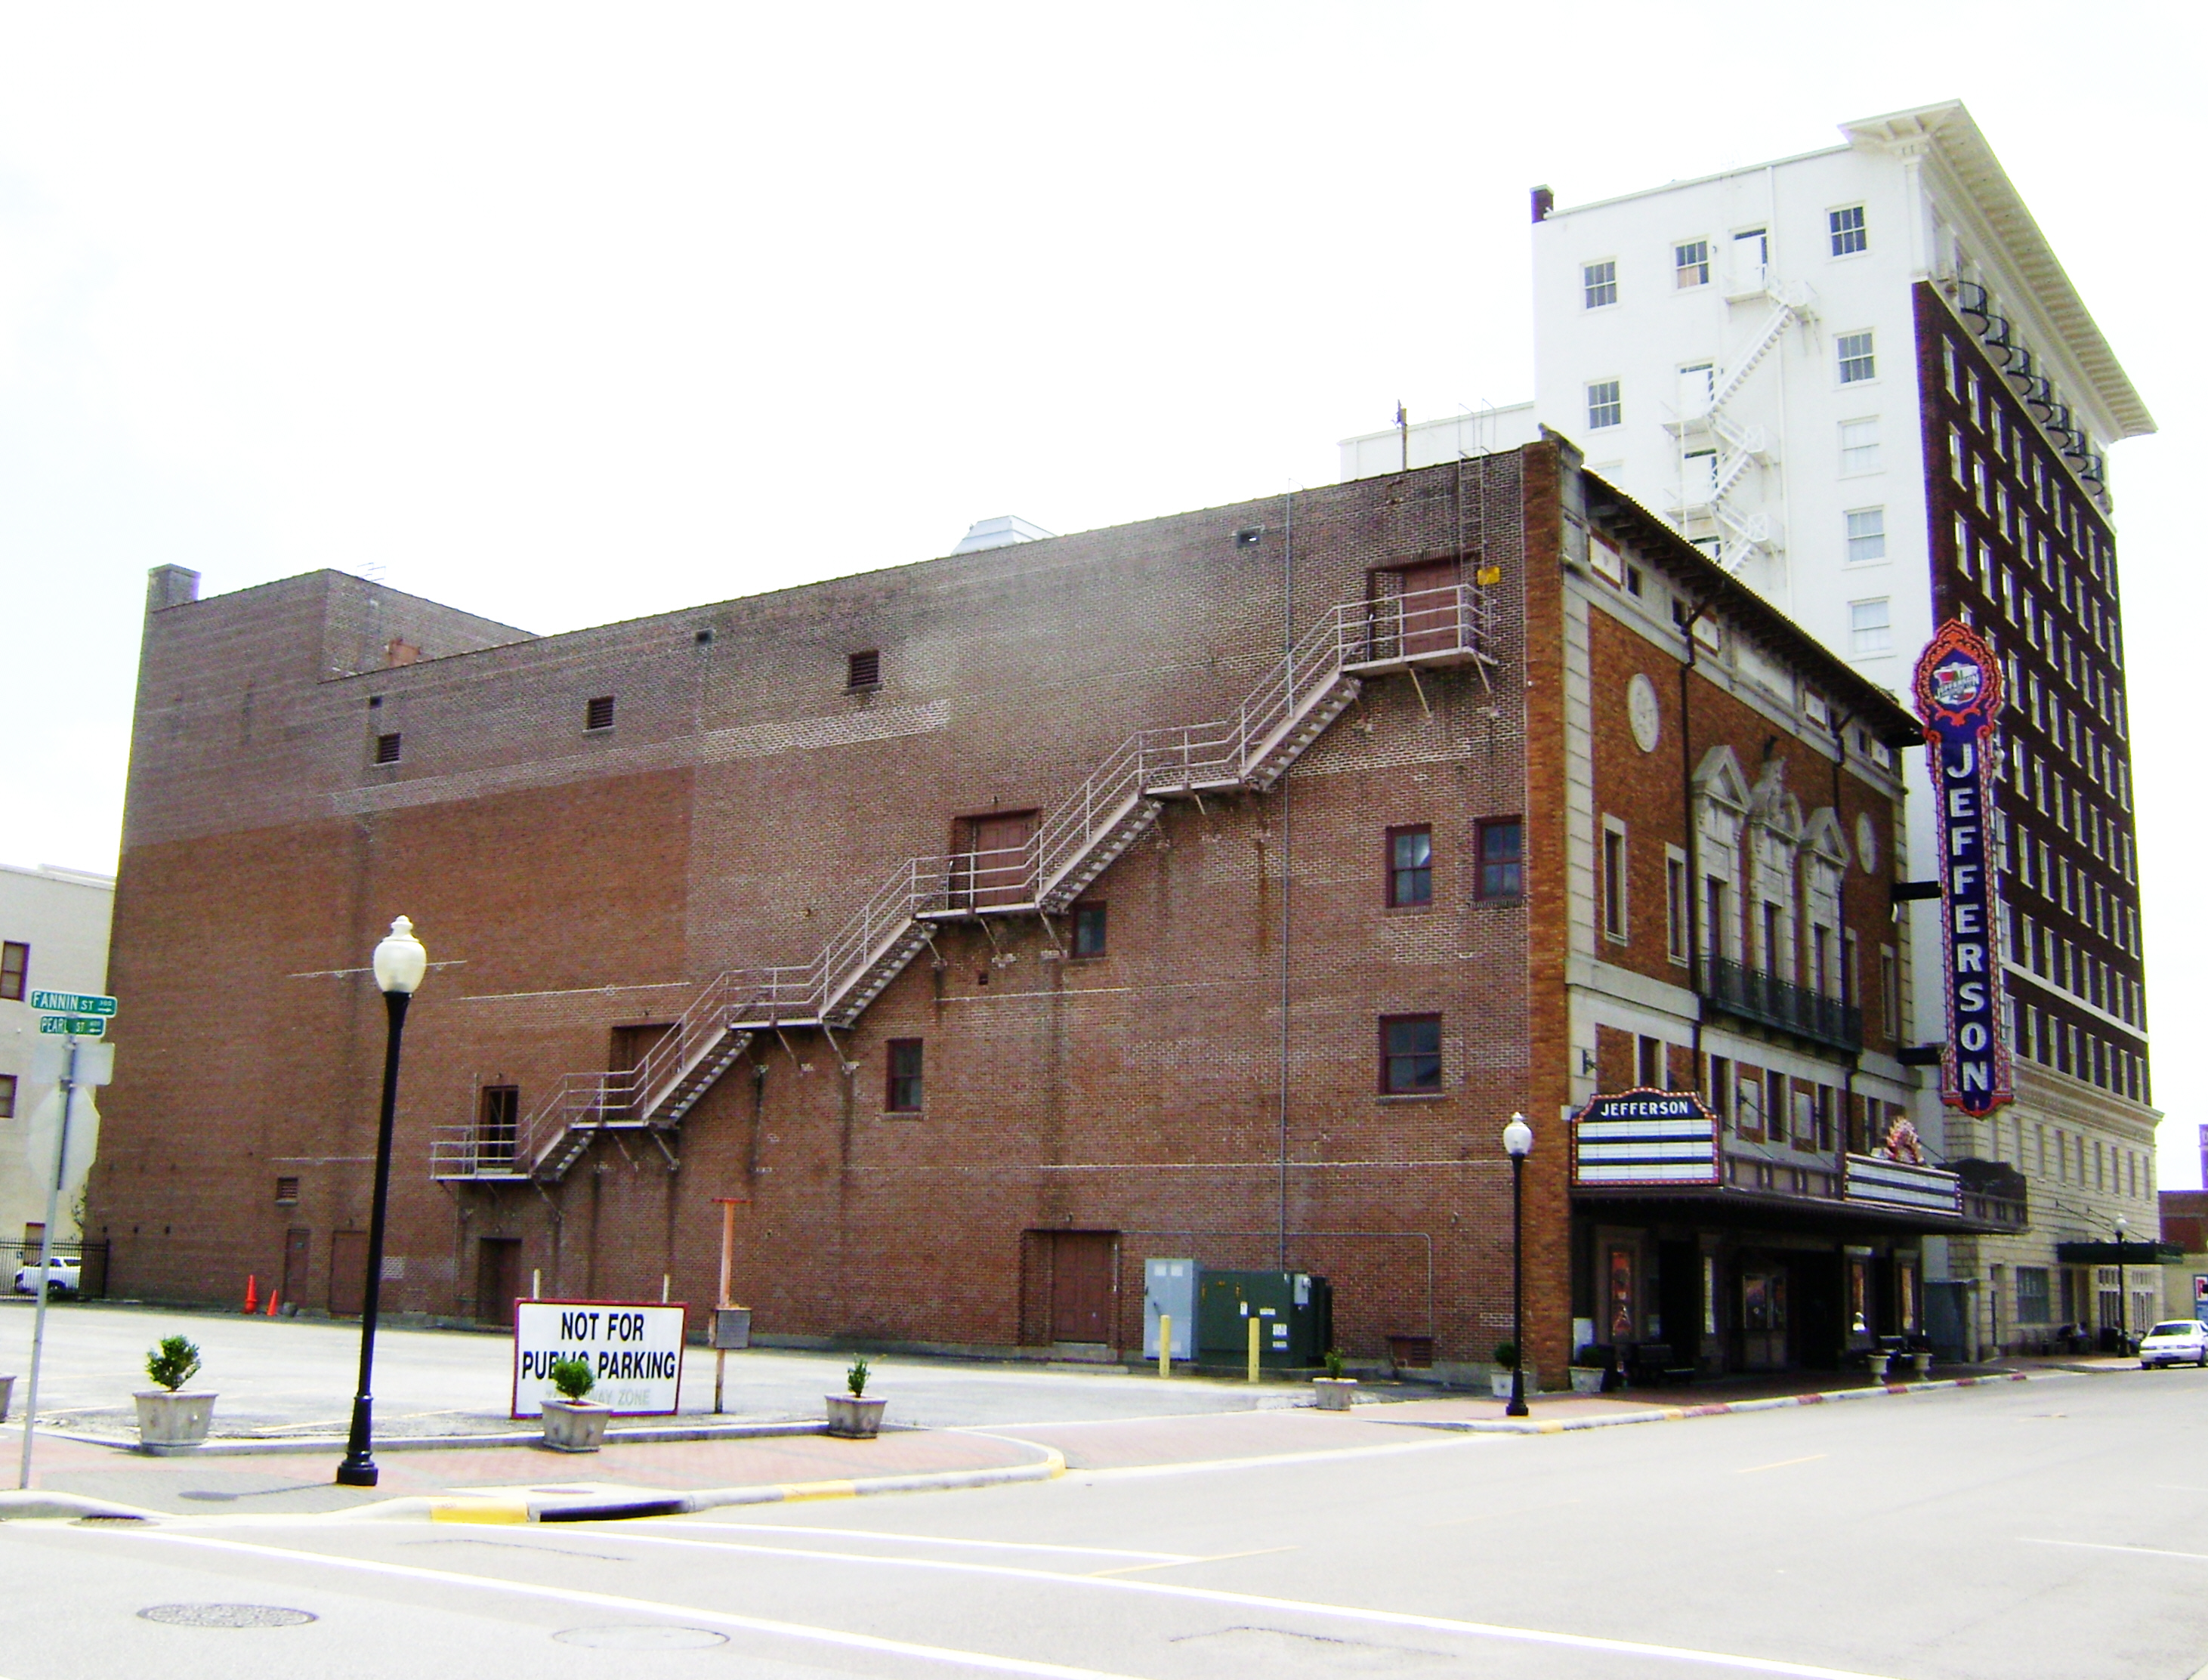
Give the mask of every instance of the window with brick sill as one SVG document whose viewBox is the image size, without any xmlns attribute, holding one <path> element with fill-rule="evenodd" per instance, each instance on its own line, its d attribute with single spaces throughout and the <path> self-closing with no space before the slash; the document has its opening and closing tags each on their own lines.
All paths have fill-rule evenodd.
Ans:
<svg viewBox="0 0 2208 1680">
<path fill-rule="evenodd" d="M 377 735 L 374 737 L 373 761 L 378 765 L 396 764 L 401 760 L 402 738 L 399 731 Z"/>
<path fill-rule="evenodd" d="M 592 697 L 586 702 L 585 727 L 587 731 L 601 731 L 612 729 L 615 720 L 615 700 L 614 696 Z"/>
<path fill-rule="evenodd" d="M 1485 819 L 1478 825 L 1477 838 L 1479 865 L 1478 898 L 1485 902 L 1509 902 L 1522 897 L 1522 820 L 1515 817 Z"/>
<path fill-rule="evenodd" d="M 15 1117 L 18 1084 L 18 1075 L 0 1075 L 0 1119 L 11 1119 Z"/>
<path fill-rule="evenodd" d="M 850 653 L 847 663 L 847 689 L 853 691 L 872 690 L 881 686 L 879 651 L 870 650 Z"/>
<path fill-rule="evenodd" d="M 275 1202 L 278 1206 L 296 1206 L 299 1198 L 299 1179 L 292 1176 L 279 1177 L 276 1182 Z"/>
<path fill-rule="evenodd" d="M 1383 1017 L 1381 1022 L 1381 1094 L 1387 1095 L 1435 1096 L 1442 1094 L 1441 1017 L 1437 1015 Z"/>
<path fill-rule="evenodd" d="M 916 1113 L 922 1111 L 923 1103 L 924 1041 L 914 1038 L 890 1040 L 887 1047 L 887 1074 L 885 1107 L 893 1113 Z"/>
<path fill-rule="evenodd" d="M 1390 828 L 1387 837 L 1388 853 L 1386 906 L 1393 909 L 1423 909 L 1431 906 L 1432 897 L 1432 850 L 1431 825 L 1420 825 Z"/>
<path fill-rule="evenodd" d="M 21 1001 L 25 998 L 29 948 L 26 942 L 8 941 L 0 945 L 0 1000 Z"/>
<path fill-rule="evenodd" d="M 1074 909 L 1073 933 L 1071 955 L 1077 959 L 1101 957 L 1107 953 L 1107 907 L 1103 903 L 1077 904 Z"/>
</svg>

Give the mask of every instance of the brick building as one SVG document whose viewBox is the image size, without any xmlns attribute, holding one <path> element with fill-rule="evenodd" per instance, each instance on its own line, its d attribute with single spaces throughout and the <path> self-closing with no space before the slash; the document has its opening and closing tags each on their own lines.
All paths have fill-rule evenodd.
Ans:
<svg viewBox="0 0 2208 1680">
<path fill-rule="evenodd" d="M 1903 1325 L 1923 1233 L 1997 1225 L 1947 1174 L 1891 1162 L 1885 1192 L 1858 1172 L 1905 1100 L 1907 981 L 1889 890 L 1904 846 L 1898 752 L 1917 731 L 1888 698 L 1547 439 L 1520 450 L 1119 528 L 1028 542 L 559 636 L 537 637 L 329 572 L 199 602 L 187 573 L 153 574 L 117 901 L 113 978 L 129 1031 L 89 1202 L 123 1293 L 219 1302 L 255 1271 L 309 1308 L 347 1311 L 359 1297 L 381 1023 L 366 956 L 394 913 L 413 917 L 432 959 L 409 1021 L 385 1300 L 394 1310 L 501 1321 L 515 1294 L 711 1299 L 723 1197 L 739 1197 L 735 1277 L 762 1338 L 1091 1353 L 1141 1346 L 1143 1258 L 1312 1269 L 1333 1280 L 1338 1341 L 1351 1356 L 1477 1365 L 1509 1325 L 1509 1116 L 1533 1119 L 1527 1242 L 1532 1353 L 1552 1381 L 1579 1339 L 1674 1341 L 1707 1368 L 1825 1360 L 1839 1352 L 1849 1266 L 1871 1330 Z M 1623 1183 L 1574 1149 L 1565 1118 L 1593 1093 L 1702 1081 L 1719 1119 L 1701 1185 Z M 1700 951 L 1723 961 L 1717 993 L 1683 979 Z"/>
</svg>

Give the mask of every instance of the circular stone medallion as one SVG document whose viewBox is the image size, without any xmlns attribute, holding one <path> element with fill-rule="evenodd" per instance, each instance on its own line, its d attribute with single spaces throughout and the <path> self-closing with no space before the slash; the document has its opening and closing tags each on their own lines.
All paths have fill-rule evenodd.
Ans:
<svg viewBox="0 0 2208 1680">
<path fill-rule="evenodd" d="M 1653 752 L 1659 742 L 1661 729 L 1661 709 L 1655 685 L 1646 674 L 1636 673 L 1629 681 L 1627 692 L 1629 721 L 1634 740 L 1643 753 Z"/>
<path fill-rule="evenodd" d="M 1866 874 L 1875 874 L 1878 862 L 1877 830 L 1868 813 L 1858 814 L 1855 828 L 1855 839 L 1859 863 Z"/>
<path fill-rule="evenodd" d="M 311 1613 L 291 1608 L 243 1604 L 185 1604 L 159 1605 L 140 1610 L 137 1616 L 152 1622 L 177 1626 L 227 1629 L 291 1627 L 311 1623 L 318 1619 Z"/>
</svg>

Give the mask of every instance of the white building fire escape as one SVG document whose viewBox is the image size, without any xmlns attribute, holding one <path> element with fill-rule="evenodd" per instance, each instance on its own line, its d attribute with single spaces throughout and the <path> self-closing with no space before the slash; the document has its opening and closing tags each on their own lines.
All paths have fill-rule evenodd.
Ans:
<svg viewBox="0 0 2208 1680">
<path fill-rule="evenodd" d="M 1745 496 L 1752 468 L 1776 464 L 1775 441 L 1761 424 L 1744 423 L 1728 409 L 1790 328 L 1806 326 L 1814 319 L 1808 287 L 1799 285 L 1785 292 L 1769 284 L 1735 293 L 1728 301 L 1737 303 L 1760 297 L 1770 307 L 1755 336 L 1729 365 L 1696 364 L 1681 369 L 1677 417 L 1665 423 L 1677 445 L 1681 487 L 1673 510 L 1683 533 L 1699 543 L 1717 543 L 1717 556 L 1727 572 L 1737 573 L 1750 558 L 1773 558 L 1781 548 L 1782 536 L 1769 516 Z"/>
</svg>

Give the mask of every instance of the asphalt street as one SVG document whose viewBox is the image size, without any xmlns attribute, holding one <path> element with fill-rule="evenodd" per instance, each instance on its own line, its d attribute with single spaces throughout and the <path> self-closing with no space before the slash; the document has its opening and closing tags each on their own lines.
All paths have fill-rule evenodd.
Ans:
<svg viewBox="0 0 2208 1680">
<path fill-rule="evenodd" d="M 1068 1475 L 1053 1483 L 608 1523 L 471 1528 L 399 1520 L 217 1519 L 142 1525 L 18 1521 L 0 1524 L 0 1676 L 8 1680 L 105 1680 L 117 1674 L 415 1677 L 427 1658 L 442 1672 L 516 1678 L 577 1663 L 594 1677 L 1017 1674 L 1179 1677 L 1453 1674 L 1600 1679 L 1749 1673 L 1922 1680 L 2187 1680 L 2208 1665 L 2208 1371 L 2069 1377 L 1877 1401 L 1531 1437 L 1401 1433 L 1390 1445 Z M 250 1605 L 262 1626 L 207 1626 L 211 1605 Z"/>
<path fill-rule="evenodd" d="M 99 1303 L 51 1306 L 40 1419 L 96 1431 L 126 1433 L 135 1427 L 130 1394 L 148 1386 L 142 1366 L 147 1350 L 165 1334 L 185 1334 L 201 1347 L 204 1369 L 192 1386 L 217 1392 L 216 1434 L 343 1434 L 357 1371 L 358 1323 L 183 1312 Z M 1023 1366 L 871 1354 L 872 1390 L 889 1396 L 891 1423 L 933 1427 L 976 1427 L 1301 1404 L 1308 1395 L 1284 1385 L 1257 1392 L 1239 1384 L 1194 1381 L 1167 1385 L 1113 1368 L 1079 1374 Z M 385 1435 L 431 1435 L 508 1429 L 513 1347 L 509 1335 L 388 1329 L 380 1330 L 375 1386 L 377 1429 Z M 730 1416 L 771 1421 L 820 1418 L 824 1394 L 842 1391 L 849 1355 L 754 1349 L 730 1355 L 725 1408 Z M 34 1316 L 27 1304 L 0 1304 L 0 1373 L 17 1373 L 16 1404 L 23 1401 Z M 681 1405 L 684 1414 L 710 1414 L 713 1398 L 713 1354 L 693 1347 L 686 1350 Z"/>
</svg>

